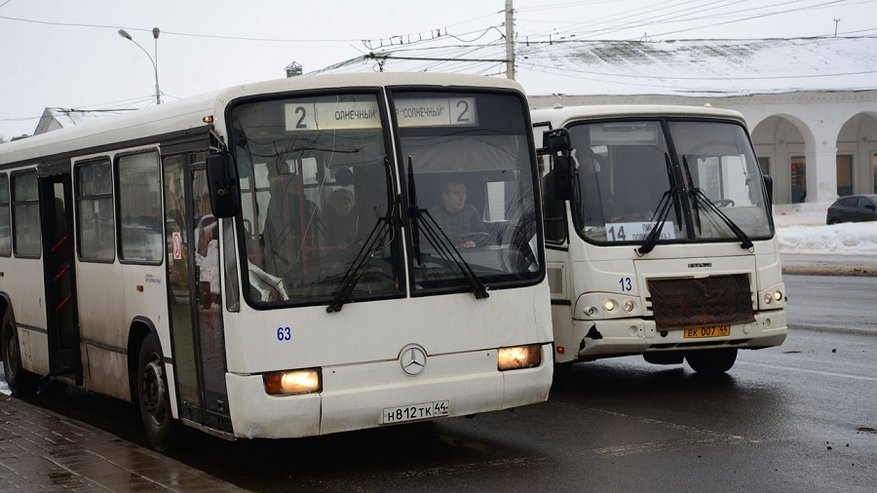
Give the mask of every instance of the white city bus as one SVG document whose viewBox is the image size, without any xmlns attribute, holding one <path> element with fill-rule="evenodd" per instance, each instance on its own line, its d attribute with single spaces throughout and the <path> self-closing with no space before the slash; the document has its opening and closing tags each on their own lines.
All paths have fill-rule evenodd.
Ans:
<svg viewBox="0 0 877 493">
<path fill-rule="evenodd" d="M 544 205 L 548 266 L 557 364 L 642 353 L 646 361 L 657 364 L 681 364 L 684 360 L 699 374 L 720 374 L 732 368 L 739 349 L 757 349 L 780 345 L 786 337 L 784 288 L 770 203 L 771 180 L 761 175 L 743 117 L 737 112 L 710 108 L 647 105 L 549 108 L 532 112 L 537 145 L 544 139 Z"/>
<path fill-rule="evenodd" d="M 87 127 L 62 130 L 0 145 L 0 305 L 4 370 L 14 392 L 32 391 L 42 376 L 134 403 L 154 447 L 166 449 L 179 422 L 225 438 L 300 437 L 503 409 L 545 401 L 553 378 L 552 336 L 535 152 L 526 100 L 518 84 L 498 79 L 428 74 L 371 74 L 294 78 L 239 86 L 196 98 L 158 106 Z M 464 184 L 477 229 L 463 237 L 439 227 L 435 217 L 448 180 Z"/>
</svg>

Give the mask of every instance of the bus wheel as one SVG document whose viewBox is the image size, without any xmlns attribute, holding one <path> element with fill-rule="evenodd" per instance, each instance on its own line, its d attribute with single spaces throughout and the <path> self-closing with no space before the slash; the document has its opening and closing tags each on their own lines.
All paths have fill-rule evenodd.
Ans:
<svg viewBox="0 0 877 493">
<path fill-rule="evenodd" d="M 7 383 L 11 391 L 15 395 L 22 395 L 31 394 L 36 390 L 38 383 L 38 376 L 26 370 L 22 366 L 19 341 L 16 328 L 12 318 L 11 310 L 7 309 L 4 313 L 0 327 L 0 333 L 2 333 L 2 345 L 0 345 L 2 352 L 3 367 Z"/>
<path fill-rule="evenodd" d="M 685 358 L 689 366 L 697 373 L 708 376 L 713 375 L 718 375 L 726 372 L 731 369 L 735 362 L 737 354 L 737 348 L 730 349 L 718 349 L 693 351 L 686 354 Z"/>
<path fill-rule="evenodd" d="M 148 440 L 155 449 L 161 451 L 167 450 L 171 445 L 176 424 L 172 416 L 170 400 L 161 349 L 157 337 L 154 333 L 150 333 L 144 340 L 140 350 L 137 369 L 137 392 L 139 412 Z"/>
</svg>

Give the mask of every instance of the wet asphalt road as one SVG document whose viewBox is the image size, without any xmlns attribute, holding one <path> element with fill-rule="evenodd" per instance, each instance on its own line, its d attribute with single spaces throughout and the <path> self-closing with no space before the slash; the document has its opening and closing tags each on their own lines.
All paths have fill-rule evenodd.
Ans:
<svg viewBox="0 0 877 493">
<path fill-rule="evenodd" d="M 741 353 L 728 377 L 705 381 L 683 366 L 655 367 L 635 357 L 579 365 L 553 389 L 548 403 L 478 416 L 296 440 L 226 442 L 195 432 L 186 433 L 183 445 L 170 456 L 243 488 L 259 491 L 504 491 L 538 487 L 540 491 L 870 491 L 877 482 L 877 418 L 877 365 L 874 336 L 795 329 L 782 347 Z M 130 427 L 126 406 L 104 398 L 55 390 L 51 396 L 36 401 L 72 416 L 92 408 L 105 415 L 101 418 L 80 418 L 142 444 L 142 440 Z"/>
<path fill-rule="evenodd" d="M 783 347 L 741 352 L 729 375 L 713 380 L 700 378 L 681 365 L 655 366 L 633 357 L 579 364 L 553 388 L 548 403 L 478 416 L 296 440 L 226 442 L 195 432 L 187 432 L 179 449 L 169 454 L 176 459 L 242 487 L 257 491 L 517 491 L 535 488 L 546 491 L 874 491 L 877 474 L 877 334 L 864 330 L 816 330 L 792 327 Z M 54 387 L 32 402 L 107 429 L 130 440 L 144 443 L 131 425 L 128 405 L 109 399 Z M 787 281 L 790 300 L 812 305 L 801 287 L 823 281 L 793 278 Z M 852 293 L 833 286 L 826 291 L 848 297 Z M 854 303 L 851 321 L 861 312 Z M 797 303 L 790 306 L 790 318 L 795 317 Z M 847 315 L 831 313 L 832 321 Z M 825 297 L 825 291 L 816 290 L 814 296 Z M 839 328 L 858 326 L 856 321 Z"/>
</svg>

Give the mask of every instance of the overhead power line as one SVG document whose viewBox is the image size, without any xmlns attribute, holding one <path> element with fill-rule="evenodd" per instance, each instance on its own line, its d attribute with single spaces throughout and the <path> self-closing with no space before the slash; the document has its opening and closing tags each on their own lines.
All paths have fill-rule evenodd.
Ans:
<svg viewBox="0 0 877 493">
<path fill-rule="evenodd" d="M 345 43 L 361 41 L 357 39 L 286 39 L 220 35 L 202 34 L 168 31 L 163 31 L 160 33 L 164 36 L 168 35 L 201 38 L 206 38 L 227 40 L 269 42 L 286 43 L 312 43 L 316 42 L 337 43 Z M 80 23 L 75 23 L 48 21 L 38 20 L 7 16 L 0 16 L 0 19 L 21 22 L 45 25 L 72 27 L 90 28 L 111 29 L 115 31 L 120 28 L 116 25 L 112 26 L 108 25 Z M 152 32 L 152 28 L 148 29 L 139 28 L 125 27 L 126 31 Z"/>
</svg>

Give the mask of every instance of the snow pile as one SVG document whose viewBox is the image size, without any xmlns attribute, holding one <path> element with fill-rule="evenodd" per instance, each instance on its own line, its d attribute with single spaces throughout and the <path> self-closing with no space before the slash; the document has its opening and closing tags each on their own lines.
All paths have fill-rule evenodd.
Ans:
<svg viewBox="0 0 877 493">
<path fill-rule="evenodd" d="M 832 225 L 813 226 L 807 225 L 781 227 L 777 229 L 780 253 L 815 253 L 824 254 L 829 253 L 877 255 L 877 222 L 861 222 L 859 223 L 847 223 Z"/>
<path fill-rule="evenodd" d="M 818 254 L 852 254 L 877 255 L 877 222 L 844 223 L 833 225 L 825 225 L 825 207 L 813 208 L 797 211 L 775 211 L 774 216 L 780 252 L 785 253 Z"/>
</svg>

